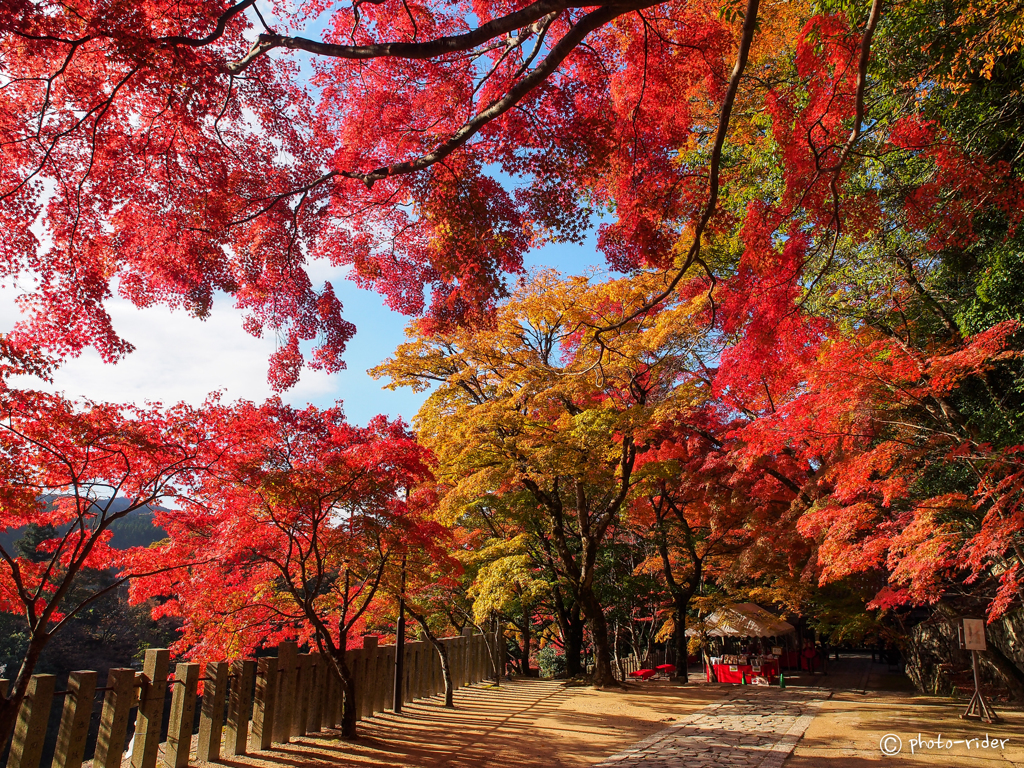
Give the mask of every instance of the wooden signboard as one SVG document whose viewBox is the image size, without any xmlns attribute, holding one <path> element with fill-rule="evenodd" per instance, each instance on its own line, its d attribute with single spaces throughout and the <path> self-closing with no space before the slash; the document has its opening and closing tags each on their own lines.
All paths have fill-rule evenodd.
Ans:
<svg viewBox="0 0 1024 768">
<path fill-rule="evenodd" d="M 985 624 L 984 619 L 975 619 L 965 618 L 963 621 L 963 646 L 965 650 L 978 651 L 986 651 Z"/>
</svg>

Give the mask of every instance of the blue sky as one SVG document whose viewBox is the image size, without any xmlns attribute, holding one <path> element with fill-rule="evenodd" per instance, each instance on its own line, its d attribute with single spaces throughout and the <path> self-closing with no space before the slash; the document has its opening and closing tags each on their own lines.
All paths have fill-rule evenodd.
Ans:
<svg viewBox="0 0 1024 768">
<path fill-rule="evenodd" d="M 266 382 L 267 361 L 275 346 L 272 338 L 255 339 L 243 331 L 241 313 L 233 308 L 230 297 L 220 296 L 206 322 L 159 305 L 141 310 L 123 299 L 113 299 L 108 305 L 115 327 L 137 350 L 117 364 L 104 364 L 93 350 L 86 350 L 80 357 L 67 361 L 57 372 L 53 384 L 44 388 L 63 392 L 69 397 L 96 401 L 173 403 L 179 401 L 200 405 L 212 391 L 221 391 L 226 400 L 246 399 L 260 402 L 273 394 Z M 305 370 L 297 386 L 282 396 L 294 406 L 330 406 L 340 399 L 350 421 L 362 425 L 379 412 L 411 421 L 425 396 L 406 389 L 391 392 L 366 374 L 366 370 L 385 360 L 403 339 L 408 318 L 386 308 L 378 294 L 357 288 L 353 282 L 314 263 L 310 270 L 314 283 L 330 278 L 344 307 L 344 315 L 358 327 L 346 355 L 347 369 L 337 374 Z M 533 250 L 527 257 L 526 268 L 553 267 L 566 274 L 579 274 L 594 266 L 604 266 L 592 233 L 582 245 L 554 244 Z M 0 289 L 0 331 L 8 331 L 19 318 L 14 289 Z M 39 387 L 39 382 L 22 380 L 19 385 Z"/>
<path fill-rule="evenodd" d="M 117 297 L 106 303 L 116 330 L 137 349 L 117 364 L 105 364 L 91 348 L 58 369 L 53 384 L 41 387 L 62 392 L 68 397 L 117 402 L 188 402 L 199 406 L 212 392 L 220 391 L 224 399 L 261 401 L 273 395 L 266 381 L 267 362 L 276 345 L 271 335 L 256 340 L 242 330 L 242 315 L 223 294 L 216 299 L 210 317 L 205 321 L 159 306 L 140 309 Z M 358 327 L 345 356 L 347 369 L 336 374 L 304 370 L 298 385 L 281 396 L 294 406 L 330 406 L 341 400 L 349 420 L 362 425 L 379 412 L 410 421 L 427 395 L 406 389 L 387 391 L 365 371 L 386 359 L 403 340 L 408 318 L 386 308 L 378 294 L 357 288 L 341 271 L 317 262 L 308 266 L 314 286 L 330 280 L 344 308 L 344 316 Z M 604 268 L 604 260 L 596 251 L 594 230 L 581 245 L 551 243 L 527 255 L 526 268 L 552 267 L 566 274 L 579 274 L 595 266 Z M 19 291 L 0 287 L 0 332 L 8 332 L 21 317 L 14 300 Z M 319 38 L 324 23 L 320 19 L 307 27 L 306 34 Z M 497 169 L 491 169 L 510 187 L 527 181 L 506 177 Z M 308 57 L 298 56 L 304 73 L 309 74 Z M 20 381 L 21 386 L 40 387 L 39 381 Z"/>
<path fill-rule="evenodd" d="M 406 388 L 392 391 L 381 389 L 383 382 L 376 382 L 365 371 L 388 357 L 392 351 L 405 340 L 404 333 L 408 318 L 383 306 L 378 295 L 358 288 L 351 281 L 345 280 L 334 285 L 344 306 L 346 317 L 356 323 L 358 330 L 346 356 L 348 369 L 332 377 L 336 383 L 332 394 L 310 401 L 319 406 L 331 404 L 336 399 L 343 399 L 346 415 L 354 422 L 362 424 L 379 412 L 411 419 L 425 398 L 425 393 L 415 393 Z M 582 245 L 552 244 L 536 249 L 528 255 L 527 268 L 552 267 L 566 274 L 579 274 L 594 266 L 603 266 L 603 258 L 597 253 L 593 233 Z"/>
</svg>

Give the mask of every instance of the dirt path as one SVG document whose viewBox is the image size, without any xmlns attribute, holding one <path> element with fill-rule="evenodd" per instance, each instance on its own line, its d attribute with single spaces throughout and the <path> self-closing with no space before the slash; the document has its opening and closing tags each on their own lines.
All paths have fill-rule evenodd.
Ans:
<svg viewBox="0 0 1024 768">
<path fill-rule="evenodd" d="M 320 766 L 440 766 L 461 767 L 522 766 L 530 768 L 550 768 L 592 765 L 724 695 L 723 688 L 684 687 L 658 682 L 631 685 L 626 691 L 598 691 L 588 688 L 566 688 L 552 680 L 516 680 L 497 689 L 475 686 L 456 692 L 456 710 L 445 710 L 435 699 L 406 704 L 402 715 L 382 714 L 360 723 L 360 738 L 350 743 L 328 736 L 296 738 L 290 745 L 276 745 L 273 751 L 250 757 L 224 759 L 221 763 L 238 768 L 316 768 Z"/>
<path fill-rule="evenodd" d="M 488 768 L 497 767 L 552 768 L 592 766 L 627 749 L 631 760 L 643 740 L 659 741 L 658 749 L 648 749 L 655 763 L 696 768 L 704 762 L 725 768 L 783 764 L 785 768 L 876 768 L 896 764 L 961 768 L 1024 768 L 1024 712 L 1003 711 L 1004 723 L 992 726 L 957 718 L 963 707 L 941 698 L 915 695 L 904 677 L 864 658 L 846 658 L 830 665 L 829 676 L 791 674 L 791 695 L 776 689 L 752 690 L 714 684 L 681 687 L 667 682 L 633 683 L 624 691 L 596 691 L 586 687 L 566 688 L 556 681 L 519 679 L 496 688 L 480 685 L 456 692 L 456 710 L 445 710 L 436 698 L 407 704 L 402 715 L 382 714 L 360 723 L 360 737 L 353 742 L 339 741 L 334 733 L 299 738 L 256 756 L 221 761 L 232 768 L 317 768 L 333 766 Z M 779 706 L 779 700 L 829 699 L 796 721 L 804 721 L 797 734 L 789 722 L 773 722 L 792 715 Z M 879 742 L 888 733 L 900 737 L 900 751 L 884 756 Z M 748 709 L 733 712 L 728 702 L 738 698 L 751 700 Z M 694 732 L 710 728 L 709 744 L 695 744 Z M 718 727 L 707 719 L 725 714 L 737 721 Z M 995 748 L 984 745 L 986 737 L 1007 740 Z M 680 744 L 666 742 L 666 727 L 676 724 L 671 736 Z M 773 745 L 789 739 L 789 746 L 781 752 Z M 919 733 L 926 744 L 911 747 Z M 890 739 L 886 745 L 892 752 L 898 743 Z M 739 753 L 750 760 L 732 759 Z"/>
<path fill-rule="evenodd" d="M 1010 710 L 999 711 L 1004 721 L 995 725 L 958 719 L 965 706 L 942 698 L 890 692 L 869 692 L 865 694 L 847 691 L 836 693 L 823 705 L 797 745 L 793 754 L 784 764 L 785 768 L 819 768 L 824 765 L 836 768 L 877 768 L 894 765 L 940 768 L 1024 768 L 1024 713 Z M 912 746 L 911 741 L 919 738 L 926 743 Z M 992 738 L 1006 740 L 993 747 Z M 883 745 L 892 755 L 882 754 Z"/>
</svg>

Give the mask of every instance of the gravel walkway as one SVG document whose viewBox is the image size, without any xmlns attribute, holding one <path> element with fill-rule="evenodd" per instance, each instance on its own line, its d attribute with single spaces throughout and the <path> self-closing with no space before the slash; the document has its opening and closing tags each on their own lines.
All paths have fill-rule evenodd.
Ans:
<svg viewBox="0 0 1024 768">
<path fill-rule="evenodd" d="M 597 764 L 597 768 L 677 768 L 780 768 L 810 724 L 819 708 L 832 693 L 821 689 L 795 689 L 761 688 L 752 686 L 740 688 L 723 699 L 683 718 L 671 726 L 647 738 L 628 749 Z"/>
</svg>

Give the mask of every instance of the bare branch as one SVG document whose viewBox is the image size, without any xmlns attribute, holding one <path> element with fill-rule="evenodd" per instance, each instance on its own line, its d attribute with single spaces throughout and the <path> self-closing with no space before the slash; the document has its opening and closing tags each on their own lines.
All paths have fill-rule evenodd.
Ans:
<svg viewBox="0 0 1024 768">
<path fill-rule="evenodd" d="M 553 13 L 559 13 L 570 8 L 589 7 L 583 0 L 538 0 L 522 9 L 492 20 L 464 34 L 445 36 L 422 42 L 391 42 L 363 45 L 343 45 L 326 43 L 305 38 L 284 36 L 272 33 L 261 35 L 244 57 L 227 65 L 227 70 L 235 75 L 242 72 L 256 59 L 275 48 L 286 48 L 328 57 L 352 59 L 398 58 L 413 59 L 428 59 L 472 50 L 494 39 L 528 26 Z M 650 6 L 652 2 L 629 0 L 621 3 L 605 2 L 600 7 L 617 9 L 613 17 L 637 8 Z"/>
<path fill-rule="evenodd" d="M 757 24 L 759 0 L 748 0 L 746 8 L 737 57 L 722 106 L 709 165 L 709 190 L 708 199 L 701 217 L 694 228 L 693 240 L 682 265 L 664 290 L 639 308 L 618 322 L 598 329 L 595 335 L 599 343 L 601 334 L 621 328 L 634 319 L 651 310 L 671 295 L 691 266 L 699 259 L 703 233 L 715 210 L 719 193 L 721 157 L 729 126 L 732 109 L 747 60 Z"/>
</svg>

